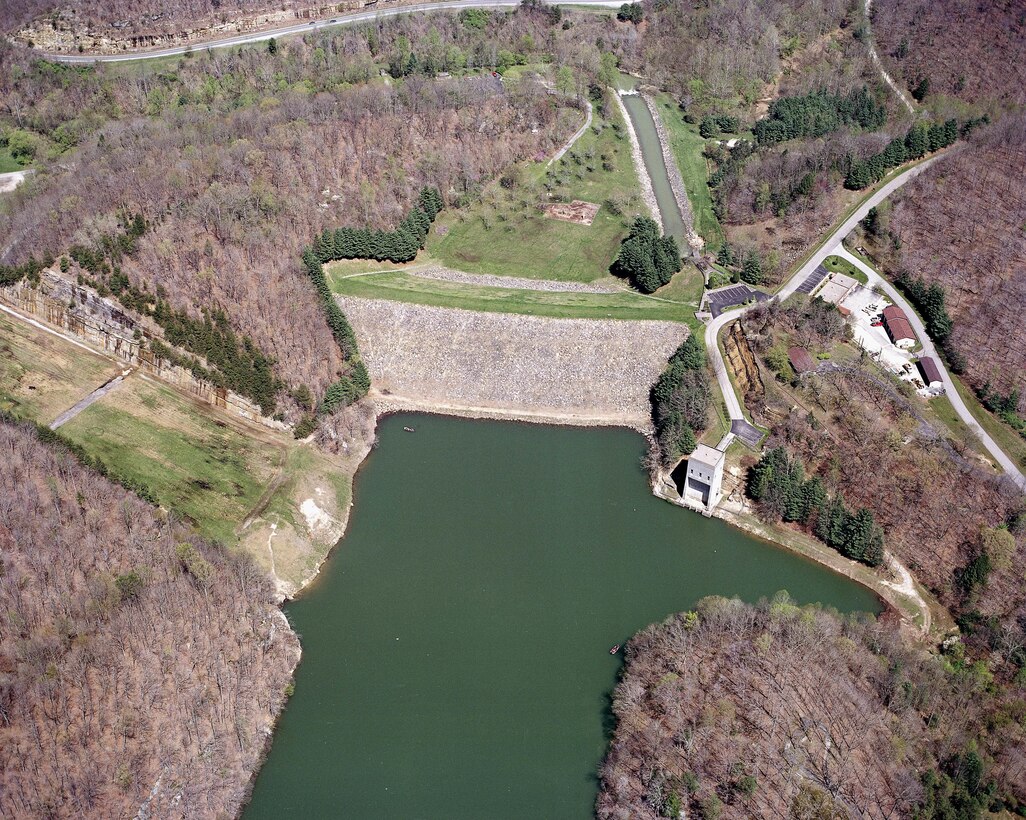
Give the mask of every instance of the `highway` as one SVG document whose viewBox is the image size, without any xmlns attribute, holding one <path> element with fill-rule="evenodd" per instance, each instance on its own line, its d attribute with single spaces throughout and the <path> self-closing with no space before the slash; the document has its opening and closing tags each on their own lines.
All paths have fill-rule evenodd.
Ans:
<svg viewBox="0 0 1026 820">
<path fill-rule="evenodd" d="M 162 58 L 199 52 L 210 49 L 228 48 L 333 28 L 349 26 L 412 13 L 479 8 L 511 8 L 519 5 L 521 0 L 445 0 L 435 3 L 427 3 L 340 14 L 333 18 L 290 25 L 222 39 L 151 51 L 131 51 L 120 54 L 105 55 L 87 54 L 65 54 L 38 52 L 38 56 L 52 61 L 75 64 L 111 63 Z M 572 3 L 558 3 L 553 0 L 540 0 L 547 5 L 568 5 L 619 8 L 624 0 L 576 0 Z"/>
</svg>

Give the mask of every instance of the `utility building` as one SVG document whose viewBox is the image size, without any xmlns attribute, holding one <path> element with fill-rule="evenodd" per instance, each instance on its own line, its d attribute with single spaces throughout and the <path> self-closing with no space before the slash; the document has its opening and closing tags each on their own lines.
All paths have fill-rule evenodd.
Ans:
<svg viewBox="0 0 1026 820">
<path fill-rule="evenodd" d="M 725 452 L 700 443 L 693 453 L 688 457 L 686 479 L 683 496 L 686 501 L 699 502 L 710 510 L 715 507 L 720 500 L 725 457 Z"/>
<path fill-rule="evenodd" d="M 943 380 L 938 366 L 935 360 L 930 357 L 922 357 L 917 362 L 919 370 L 922 376 L 925 387 L 932 390 L 936 390 L 943 387 Z"/>
<path fill-rule="evenodd" d="M 883 320 L 888 333 L 895 345 L 900 348 L 910 349 L 916 345 L 917 340 L 906 314 L 898 306 L 890 305 L 883 310 Z"/>
</svg>

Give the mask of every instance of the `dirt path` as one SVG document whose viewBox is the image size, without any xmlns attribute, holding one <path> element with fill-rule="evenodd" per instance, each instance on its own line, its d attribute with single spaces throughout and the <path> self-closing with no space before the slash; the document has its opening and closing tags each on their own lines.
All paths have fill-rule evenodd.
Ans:
<svg viewBox="0 0 1026 820">
<path fill-rule="evenodd" d="M 592 123 L 593 110 L 591 104 L 588 103 L 586 119 L 582 127 L 570 137 L 568 141 L 564 144 L 548 162 L 546 166 L 551 166 L 560 160 L 573 146 L 581 136 L 583 136 Z"/>
<path fill-rule="evenodd" d="M 898 97 L 907 109 L 910 114 L 915 114 L 915 108 L 906 95 L 888 73 L 884 67 L 875 46 L 876 45 L 871 35 L 869 41 L 869 51 L 871 58 L 887 84 Z M 864 10 L 867 23 L 870 23 L 872 0 L 865 0 Z"/>
</svg>

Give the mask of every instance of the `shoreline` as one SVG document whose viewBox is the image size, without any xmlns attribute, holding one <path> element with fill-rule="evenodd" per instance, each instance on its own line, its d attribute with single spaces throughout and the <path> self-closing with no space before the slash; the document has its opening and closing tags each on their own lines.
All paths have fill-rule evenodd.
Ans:
<svg viewBox="0 0 1026 820">
<path fill-rule="evenodd" d="M 890 580 L 874 569 L 826 552 L 829 548 L 816 545 L 803 546 L 798 543 L 806 537 L 795 531 L 788 539 L 744 509 L 744 505 L 724 498 L 710 516 L 747 535 L 803 558 L 847 578 L 872 592 L 882 603 L 885 611 L 890 610 L 896 613 L 903 626 L 918 640 L 927 639 L 932 629 L 947 629 L 949 618 L 935 619 L 932 614 L 933 608 L 910 572 L 888 553 L 888 567 L 899 578 L 898 582 Z M 520 411 L 495 407 L 472 407 L 445 404 L 389 394 L 383 395 L 374 393 L 368 398 L 374 414 L 369 438 L 359 443 L 362 450 L 349 477 L 351 485 L 349 503 L 339 520 L 338 535 L 302 584 L 283 598 L 280 607 L 315 586 L 325 564 L 344 539 L 354 504 L 356 478 L 377 443 L 377 429 L 382 419 L 401 413 L 424 413 L 476 420 L 506 421 L 557 426 L 631 429 L 651 440 L 652 426 L 623 418 L 552 412 Z M 700 514 L 660 492 L 656 482 L 650 479 L 650 490 L 655 497 L 680 507 L 693 514 Z"/>
</svg>

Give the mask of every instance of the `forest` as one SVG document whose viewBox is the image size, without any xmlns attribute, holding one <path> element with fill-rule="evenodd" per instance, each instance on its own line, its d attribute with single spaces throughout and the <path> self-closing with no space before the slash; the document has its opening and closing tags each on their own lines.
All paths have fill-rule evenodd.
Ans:
<svg viewBox="0 0 1026 820">
<path fill-rule="evenodd" d="M 627 646 L 625 668 L 612 700 L 616 727 L 603 768 L 596 813 L 600 820 L 651 819 L 684 816 L 713 820 L 750 817 L 823 818 L 888 817 L 971 818 L 988 809 L 1021 808 L 1008 789 L 1022 774 L 1022 761 L 995 760 L 987 755 L 993 744 L 1022 748 L 1023 730 L 1017 721 L 1001 721 L 1008 707 L 994 692 L 985 670 L 966 660 L 956 642 L 938 656 L 906 643 L 891 618 L 842 617 L 814 606 L 798 607 L 785 592 L 754 606 L 718 597 L 700 600 L 695 610 L 676 615 L 637 634 Z"/>
<path fill-rule="evenodd" d="M 749 470 L 746 489 L 749 497 L 759 503 L 759 509 L 764 516 L 805 526 L 821 540 L 848 558 L 876 567 L 884 562 L 884 536 L 871 511 L 865 506 L 854 512 L 847 507 L 841 494 L 829 497 L 820 478 L 816 475 L 806 479 L 804 467 L 800 461 L 789 456 L 785 448 L 778 446 L 765 452 L 756 464 Z"/>
<path fill-rule="evenodd" d="M 279 711 L 298 656 L 298 641 L 277 609 L 274 586 L 246 556 L 208 545 L 179 523 L 82 464 L 56 437 L 43 444 L 33 426 L 4 420 L 0 430 L 0 601 L 8 624 L 0 633 L 0 815 L 7 817 L 134 816 L 143 807 L 154 817 L 226 816 L 236 814 L 246 795 L 246 784 L 263 754 L 266 730 Z"/>
<path fill-rule="evenodd" d="M 136 75 L 105 68 L 72 69 L 36 61 L 25 50 L 0 44 L 0 117 L 37 138 L 42 172 L 15 194 L 10 208 L 0 215 L 0 234 L 9 237 L 4 265 L 66 252 L 71 245 L 93 246 L 98 235 L 111 234 L 121 212 L 143 213 L 148 229 L 120 270 L 135 289 L 168 294 L 168 308 L 201 320 L 201 309 L 224 312 L 238 337 L 248 337 L 286 388 L 280 409 L 293 421 L 302 411 L 287 396 L 302 384 L 319 397 L 348 370 L 301 266 L 301 249 L 325 228 L 347 222 L 382 228 L 400 221 L 425 183 L 454 196 L 466 196 L 509 164 L 559 140 L 580 116 L 531 80 L 502 84 L 483 76 L 430 80 L 415 76 L 388 90 L 349 83 L 375 74 L 374 60 L 422 23 L 401 20 L 378 29 L 283 42 L 274 55 L 263 49 L 185 59 L 173 71 Z M 504 23 L 510 37 L 549 26 L 529 13 Z M 87 211 L 66 199 L 69 156 L 75 156 L 73 200 L 92 203 Z M 485 37 L 453 19 L 431 23 L 451 26 L 465 40 Z M 61 151 L 58 134 L 73 145 Z M 76 262 L 68 273 L 84 272 Z M 178 158 L 168 170 L 166 156 Z M 312 94 L 311 77 L 321 88 Z"/>
</svg>

